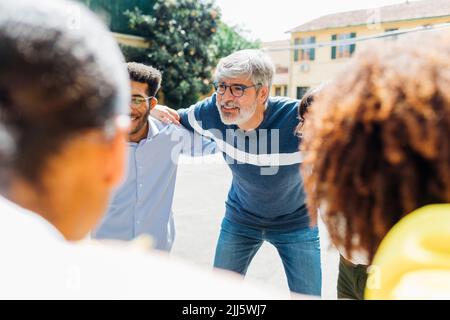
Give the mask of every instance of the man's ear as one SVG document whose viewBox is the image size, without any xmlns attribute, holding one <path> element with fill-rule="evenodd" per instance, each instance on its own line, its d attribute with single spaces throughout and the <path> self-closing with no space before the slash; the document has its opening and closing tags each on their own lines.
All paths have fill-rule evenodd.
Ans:
<svg viewBox="0 0 450 320">
<path fill-rule="evenodd" d="M 267 86 L 262 86 L 259 92 L 259 95 L 260 103 L 264 104 L 267 100 L 269 96 L 269 87 Z"/>
<path fill-rule="evenodd" d="M 153 109 L 158 103 L 158 102 L 157 98 L 153 97 L 150 101 L 150 110 L 154 110 Z"/>
</svg>

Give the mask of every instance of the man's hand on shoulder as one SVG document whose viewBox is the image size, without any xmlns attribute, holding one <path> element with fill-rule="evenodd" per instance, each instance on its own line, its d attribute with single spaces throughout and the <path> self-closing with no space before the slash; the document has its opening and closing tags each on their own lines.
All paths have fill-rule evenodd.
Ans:
<svg viewBox="0 0 450 320">
<path fill-rule="evenodd" d="M 151 116 L 155 118 L 164 123 L 168 124 L 173 123 L 177 125 L 180 125 L 180 118 L 176 110 L 175 110 L 163 105 L 156 105 L 150 112 Z"/>
</svg>

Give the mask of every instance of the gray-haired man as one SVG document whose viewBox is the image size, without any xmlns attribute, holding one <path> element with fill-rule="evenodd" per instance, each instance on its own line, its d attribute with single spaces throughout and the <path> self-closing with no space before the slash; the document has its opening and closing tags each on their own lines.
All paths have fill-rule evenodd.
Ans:
<svg viewBox="0 0 450 320">
<path fill-rule="evenodd" d="M 273 64 L 268 56 L 260 50 L 242 50 L 222 59 L 216 68 L 215 81 L 216 93 L 209 98 L 179 112 L 181 124 L 188 128 L 214 140 L 222 152 L 233 174 L 232 184 L 226 202 L 226 209 L 213 266 L 245 274 L 252 259 L 264 241 L 268 241 L 276 247 L 283 263 L 291 291 L 307 294 L 321 295 L 320 241 L 317 227 L 311 227 L 308 213 L 305 204 L 305 195 L 299 169 L 301 155 L 298 151 L 299 139 L 294 132 L 298 123 L 297 113 L 299 101 L 287 98 L 269 97 L 274 70 Z M 166 109 L 165 117 L 170 117 L 169 109 Z"/>
</svg>

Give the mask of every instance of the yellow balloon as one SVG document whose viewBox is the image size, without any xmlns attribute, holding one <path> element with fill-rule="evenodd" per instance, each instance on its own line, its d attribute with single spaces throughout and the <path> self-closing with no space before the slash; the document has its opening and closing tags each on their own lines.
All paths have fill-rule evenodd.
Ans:
<svg viewBox="0 0 450 320">
<path fill-rule="evenodd" d="M 408 215 L 395 225 L 383 240 L 376 254 L 372 265 L 368 270 L 369 274 L 365 292 L 365 299 L 450 299 L 450 203 L 441 205 L 432 205 L 419 209 Z"/>
</svg>

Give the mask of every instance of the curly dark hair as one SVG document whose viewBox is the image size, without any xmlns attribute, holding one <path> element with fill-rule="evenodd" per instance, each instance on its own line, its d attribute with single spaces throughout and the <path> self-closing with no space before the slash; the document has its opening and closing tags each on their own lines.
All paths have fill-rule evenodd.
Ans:
<svg viewBox="0 0 450 320">
<path fill-rule="evenodd" d="M 133 62 L 128 62 L 127 65 L 128 72 L 131 80 L 142 83 L 146 83 L 148 86 L 147 94 L 150 96 L 155 96 L 160 88 L 161 84 L 162 78 L 161 72 L 152 66 L 148 66 L 144 64 Z"/>
<path fill-rule="evenodd" d="M 305 124 L 302 149 L 307 155 L 302 167 L 308 198 L 308 206 L 314 221 L 319 208 L 335 245 L 345 249 L 347 256 L 357 250 L 364 250 L 371 259 L 383 238 L 393 225 L 410 212 L 427 204 L 450 202 L 450 32 L 429 31 L 419 36 L 400 40 L 389 45 L 373 46 L 360 52 L 340 75 L 319 94 Z"/>
</svg>

